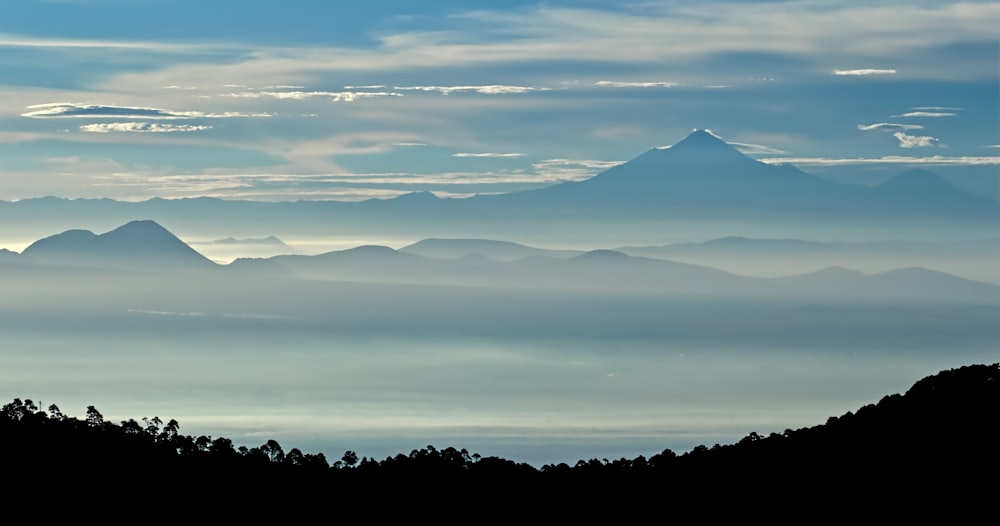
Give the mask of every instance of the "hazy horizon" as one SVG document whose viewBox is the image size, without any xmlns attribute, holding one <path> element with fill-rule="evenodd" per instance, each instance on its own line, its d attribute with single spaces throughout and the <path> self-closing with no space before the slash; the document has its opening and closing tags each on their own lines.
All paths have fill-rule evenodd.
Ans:
<svg viewBox="0 0 1000 526">
<path fill-rule="evenodd" d="M 323 1 L 25 0 L 6 5 L 0 33 L 0 248 L 0 307 L 0 398 L 28 398 L 79 417 L 92 404 L 109 419 L 176 418 L 185 434 L 206 434 L 254 447 L 269 439 L 335 460 L 347 449 L 377 459 L 433 444 L 539 464 L 676 451 L 825 422 L 945 368 L 1000 360 L 1000 44 L 1000 2 L 730 2 L 486 0 L 482 2 L 381 0 L 348 6 Z"/>
</svg>

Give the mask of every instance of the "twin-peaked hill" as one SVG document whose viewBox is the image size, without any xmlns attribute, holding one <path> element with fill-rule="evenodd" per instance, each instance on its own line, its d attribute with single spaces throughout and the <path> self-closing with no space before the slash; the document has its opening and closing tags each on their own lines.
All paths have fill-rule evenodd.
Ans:
<svg viewBox="0 0 1000 526">
<path fill-rule="evenodd" d="M 27 247 L 21 254 L 21 262 L 70 267 L 181 272 L 214 268 L 215 264 L 153 220 L 133 221 L 111 231 L 99 235 L 87 230 L 71 230 L 39 240 Z"/>
</svg>

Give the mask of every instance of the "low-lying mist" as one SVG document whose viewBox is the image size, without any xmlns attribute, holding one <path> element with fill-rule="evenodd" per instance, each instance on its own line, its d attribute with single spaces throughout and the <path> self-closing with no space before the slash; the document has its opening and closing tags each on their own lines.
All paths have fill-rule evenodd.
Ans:
<svg viewBox="0 0 1000 526">
<path fill-rule="evenodd" d="M 251 281 L 206 276 L 153 279 L 141 273 L 59 272 L 20 276 L 0 301 L 0 330 L 3 334 L 0 396 L 30 398 L 80 416 L 89 404 L 116 420 L 149 416 L 178 419 L 185 433 L 228 437 L 252 447 L 274 437 L 283 445 L 338 457 L 345 449 L 380 458 L 427 445 L 459 447 L 537 464 L 638 455 L 736 440 L 752 431 L 763 433 L 816 424 L 902 389 L 929 373 L 968 363 L 998 361 L 1000 305 L 991 304 L 761 300 L 687 297 L 657 294 L 558 291 L 348 283 L 271 279 Z"/>
</svg>

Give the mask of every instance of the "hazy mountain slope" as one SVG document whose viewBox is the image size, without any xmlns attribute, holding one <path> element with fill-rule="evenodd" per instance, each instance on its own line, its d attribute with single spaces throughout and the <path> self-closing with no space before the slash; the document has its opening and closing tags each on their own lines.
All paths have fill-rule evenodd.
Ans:
<svg viewBox="0 0 1000 526">
<path fill-rule="evenodd" d="M 734 236 L 697 243 L 679 243 L 655 246 L 626 246 L 615 249 L 631 255 L 673 260 L 714 267 L 739 274 L 772 277 L 807 273 L 831 266 L 841 266 L 873 273 L 908 267 L 924 267 L 980 281 L 1000 283 L 1000 266 L 992 263 L 1000 259 L 1000 239 L 978 239 L 941 242 L 899 241 L 854 242 L 820 242 L 795 239 L 754 239 Z"/>
<path fill-rule="evenodd" d="M 178 271 L 202 270 L 216 267 L 213 263 L 154 221 L 144 220 L 130 222 L 111 231 L 99 235 L 83 230 L 71 230 L 39 240 L 27 247 L 21 254 L 22 260 L 34 263 L 74 267 L 87 267 L 107 269 L 116 268 L 126 268 L 134 270 Z"/>
<path fill-rule="evenodd" d="M 534 256 L 544 256 L 560 258 L 565 258 L 579 255 L 584 251 L 566 250 L 556 250 L 532 247 L 516 243 L 504 241 L 477 239 L 446 239 L 428 238 L 400 248 L 400 251 L 429 257 L 444 258 L 457 258 L 475 254 L 499 261 L 512 260 Z"/>
</svg>

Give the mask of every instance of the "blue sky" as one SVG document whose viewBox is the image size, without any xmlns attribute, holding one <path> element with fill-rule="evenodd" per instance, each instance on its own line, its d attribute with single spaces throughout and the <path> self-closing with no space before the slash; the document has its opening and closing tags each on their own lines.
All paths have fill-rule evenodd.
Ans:
<svg viewBox="0 0 1000 526">
<path fill-rule="evenodd" d="M 674 143 L 694 128 L 708 128 L 757 158 L 793 161 L 807 170 L 826 167 L 995 167 L 1000 161 L 1000 2 L 882 1 L 869 2 L 570 1 L 406 1 L 372 0 L 354 5 L 323 1 L 7 0 L 0 27 L 0 200 L 47 195 L 128 199 L 202 196 L 270 200 L 387 197 L 425 188 L 443 196 L 506 191 L 584 178 L 653 147 Z"/>
</svg>

